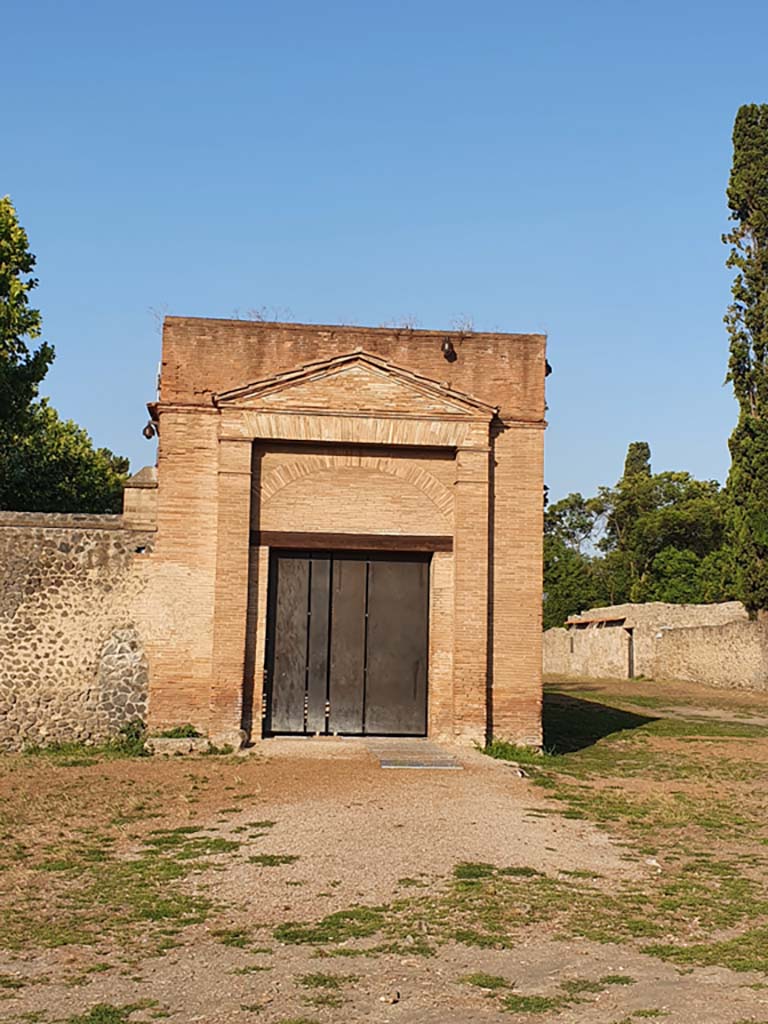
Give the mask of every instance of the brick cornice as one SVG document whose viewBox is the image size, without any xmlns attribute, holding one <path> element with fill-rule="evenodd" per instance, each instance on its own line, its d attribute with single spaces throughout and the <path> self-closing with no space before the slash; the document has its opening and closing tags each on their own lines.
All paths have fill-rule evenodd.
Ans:
<svg viewBox="0 0 768 1024">
<path fill-rule="evenodd" d="M 297 407 L 276 409 L 274 414 L 290 416 L 311 416 L 357 419 L 383 419 L 425 421 L 424 415 L 400 412 L 378 411 L 372 416 L 370 412 L 335 410 L 308 410 Z M 257 410 L 228 406 L 224 408 L 214 406 L 210 400 L 197 403 L 164 402 L 152 403 L 158 415 L 166 413 L 222 416 L 225 412 L 228 417 L 239 414 L 245 415 Z M 491 421 L 491 429 L 494 433 L 506 429 L 546 430 L 549 421 L 541 419 L 532 420 L 495 416 Z M 468 423 L 488 422 L 488 416 L 439 415 L 439 419 L 445 422 Z M 231 435 L 232 440 L 241 435 Z"/>
</svg>

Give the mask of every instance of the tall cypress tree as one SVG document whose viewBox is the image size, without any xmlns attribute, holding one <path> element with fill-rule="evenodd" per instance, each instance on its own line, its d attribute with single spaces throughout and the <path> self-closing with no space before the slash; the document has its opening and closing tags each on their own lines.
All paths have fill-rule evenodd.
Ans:
<svg viewBox="0 0 768 1024">
<path fill-rule="evenodd" d="M 649 479 L 651 475 L 651 454 L 650 445 L 646 442 L 631 442 L 628 447 L 624 465 L 623 479 L 628 479 L 638 474 Z"/>
<path fill-rule="evenodd" d="M 733 133 L 733 162 L 727 192 L 730 217 L 736 224 L 722 240 L 731 247 L 726 266 L 736 271 L 732 289 L 733 300 L 724 318 L 730 338 L 730 355 L 727 379 L 731 382 L 739 405 L 739 420 L 729 442 L 732 461 L 728 482 L 730 536 L 738 572 L 737 584 L 739 595 L 751 614 L 768 608 L 768 104 L 750 104 L 741 107 L 736 116 Z"/>
</svg>

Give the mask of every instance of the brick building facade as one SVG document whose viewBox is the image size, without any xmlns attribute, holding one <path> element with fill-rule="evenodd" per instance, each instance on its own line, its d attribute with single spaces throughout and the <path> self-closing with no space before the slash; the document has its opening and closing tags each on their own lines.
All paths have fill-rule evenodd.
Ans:
<svg viewBox="0 0 768 1024">
<path fill-rule="evenodd" d="M 150 407 L 159 435 L 156 502 L 156 539 L 150 576 L 163 604 L 163 627 L 148 642 L 150 728 L 190 721 L 219 741 L 279 733 L 394 733 L 477 742 L 492 734 L 528 744 L 540 744 L 542 522 L 545 340 L 542 336 L 331 327 L 170 317 L 165 321 L 159 399 Z M 140 519 L 154 493 L 149 488 L 132 513 Z"/>
</svg>

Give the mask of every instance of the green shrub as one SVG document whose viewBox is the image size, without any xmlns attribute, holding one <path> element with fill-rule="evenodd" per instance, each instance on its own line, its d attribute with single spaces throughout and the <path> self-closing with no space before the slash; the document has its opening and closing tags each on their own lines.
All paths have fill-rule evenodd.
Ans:
<svg viewBox="0 0 768 1024">
<path fill-rule="evenodd" d="M 526 764 L 545 764 L 548 756 L 535 747 L 518 745 L 495 737 L 481 751 L 492 758 Z"/>
<path fill-rule="evenodd" d="M 203 735 L 190 723 L 186 723 L 167 729 L 157 734 L 161 738 L 177 739 L 190 738 L 199 738 Z"/>
</svg>

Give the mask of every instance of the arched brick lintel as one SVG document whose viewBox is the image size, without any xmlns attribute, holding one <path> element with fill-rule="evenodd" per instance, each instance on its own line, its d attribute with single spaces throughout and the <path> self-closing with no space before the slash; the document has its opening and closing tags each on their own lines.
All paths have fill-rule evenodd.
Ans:
<svg viewBox="0 0 768 1024">
<path fill-rule="evenodd" d="M 396 477 L 417 488 L 438 510 L 444 516 L 450 519 L 453 514 L 453 494 L 443 483 L 425 469 L 400 460 L 383 457 L 314 455 L 271 470 L 262 478 L 260 491 L 262 504 L 266 504 L 283 488 L 296 481 L 312 474 L 340 468 L 353 468 L 362 467 Z"/>
</svg>

